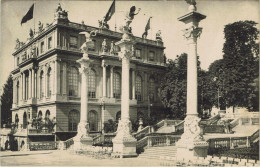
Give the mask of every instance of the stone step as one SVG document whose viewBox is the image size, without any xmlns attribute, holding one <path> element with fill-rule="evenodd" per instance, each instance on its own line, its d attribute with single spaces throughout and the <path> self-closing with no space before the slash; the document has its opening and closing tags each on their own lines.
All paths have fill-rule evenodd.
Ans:
<svg viewBox="0 0 260 167">
<path fill-rule="evenodd" d="M 157 147 L 152 147 L 146 148 L 144 152 L 139 155 L 140 158 L 156 159 L 160 159 L 164 157 L 164 158 L 166 157 L 175 158 L 177 154 L 177 147 L 175 146 L 165 146 L 159 147 L 159 146 Z"/>
</svg>

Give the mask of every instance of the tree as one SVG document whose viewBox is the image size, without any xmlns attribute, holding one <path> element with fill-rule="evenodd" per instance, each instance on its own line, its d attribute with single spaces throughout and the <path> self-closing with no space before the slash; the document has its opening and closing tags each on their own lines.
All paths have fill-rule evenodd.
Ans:
<svg viewBox="0 0 260 167">
<path fill-rule="evenodd" d="M 183 119 L 185 116 L 186 111 L 187 81 L 187 54 L 183 53 L 174 60 L 169 59 L 167 63 L 167 67 L 166 72 L 163 78 L 162 79 L 159 90 L 159 96 L 161 100 L 165 107 L 169 110 L 172 115 L 172 117 L 177 118 Z M 201 70 L 200 66 L 200 62 L 198 60 L 198 108 L 199 116 L 203 115 L 202 114 L 202 109 L 206 109 L 210 108 L 211 104 L 210 103 L 209 104 L 207 99 L 208 95 L 206 90 L 210 88 L 206 87 L 208 79 L 206 76 L 206 72 Z"/>
<path fill-rule="evenodd" d="M 10 124 L 12 120 L 12 113 L 11 111 L 13 99 L 13 83 L 11 75 L 10 74 L 3 88 L 3 94 L 1 96 L 1 127 L 4 124 Z"/>
<path fill-rule="evenodd" d="M 242 107 L 246 107 L 250 110 L 254 110 L 253 106 L 256 100 L 258 92 L 255 91 L 254 81 L 259 75 L 259 56 L 259 45 L 257 43 L 259 32 L 256 27 L 256 23 L 253 21 L 241 21 L 226 25 L 224 29 L 225 39 L 226 40 L 223 47 L 223 62 L 222 74 L 223 85 L 224 89 L 223 94 L 227 107 L 234 106 Z"/>
</svg>

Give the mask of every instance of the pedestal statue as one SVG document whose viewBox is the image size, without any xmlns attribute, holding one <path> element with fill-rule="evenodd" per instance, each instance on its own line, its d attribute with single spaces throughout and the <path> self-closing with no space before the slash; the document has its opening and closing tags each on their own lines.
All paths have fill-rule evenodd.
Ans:
<svg viewBox="0 0 260 167">
<path fill-rule="evenodd" d="M 119 120 L 118 128 L 117 129 L 117 133 L 114 139 L 112 140 L 113 144 L 113 153 L 116 154 L 120 155 L 122 157 L 137 156 L 136 151 L 136 140 L 131 134 L 132 125 L 131 124 L 129 110 L 129 77 L 130 65 L 130 61 L 133 56 L 134 53 L 133 46 L 135 44 L 135 40 L 130 30 L 130 24 L 137 13 L 135 13 L 135 7 L 133 6 L 127 14 L 126 18 L 125 19 L 125 24 L 119 29 L 123 32 L 123 36 L 122 39 L 118 42 L 115 44 L 121 48 L 121 50 L 118 54 L 119 56 L 122 60 L 122 86 L 121 109 L 121 120 Z"/>
<path fill-rule="evenodd" d="M 197 108 L 198 104 L 197 96 L 198 98 L 197 89 L 198 85 L 197 74 L 197 39 L 200 35 L 202 31 L 202 27 L 198 27 L 200 21 L 206 18 L 206 16 L 196 12 L 196 4 L 195 0 L 185 0 L 189 5 L 189 13 L 177 19 L 184 22 L 186 27 L 184 30 L 184 37 L 186 38 L 188 47 L 189 48 L 188 53 L 188 59 L 187 82 L 187 115 L 185 119 L 184 128 L 184 132 L 180 139 L 177 143 L 177 159 L 192 159 L 198 156 L 203 157 L 207 156 L 208 147 L 208 143 L 204 140 L 202 135 L 200 131 L 199 123 L 200 119 L 198 116 Z"/>
<path fill-rule="evenodd" d="M 96 35 L 96 32 L 91 31 L 93 32 L 87 33 L 89 32 L 82 32 L 79 34 L 85 34 L 86 40 L 86 41 L 81 47 L 82 52 L 83 50 L 83 57 L 77 61 L 81 66 L 80 70 L 82 83 L 81 84 L 81 106 L 80 117 L 80 121 L 78 125 L 78 131 L 77 135 L 73 138 L 74 142 L 74 150 L 78 151 L 79 150 L 83 150 L 87 149 L 88 146 L 92 146 L 93 142 L 92 136 L 91 138 L 88 133 L 89 132 L 88 115 L 87 110 L 88 112 L 88 82 L 89 66 L 91 62 L 91 61 L 88 56 L 88 48 L 95 44 L 94 43 L 91 38 Z"/>
</svg>

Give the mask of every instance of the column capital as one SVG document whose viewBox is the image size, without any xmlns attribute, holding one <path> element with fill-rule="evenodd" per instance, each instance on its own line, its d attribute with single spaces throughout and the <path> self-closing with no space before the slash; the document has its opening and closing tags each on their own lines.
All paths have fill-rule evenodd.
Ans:
<svg viewBox="0 0 260 167">
<path fill-rule="evenodd" d="M 196 40 L 199 36 L 200 38 L 200 36 L 202 32 L 202 28 L 200 27 L 192 26 L 183 30 L 184 34 L 183 36 L 188 40 L 190 39 L 194 39 Z"/>
</svg>

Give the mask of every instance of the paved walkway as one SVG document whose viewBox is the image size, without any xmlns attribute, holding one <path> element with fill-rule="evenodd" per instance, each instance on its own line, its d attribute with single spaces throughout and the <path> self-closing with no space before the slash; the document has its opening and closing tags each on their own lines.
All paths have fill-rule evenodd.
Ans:
<svg viewBox="0 0 260 167">
<path fill-rule="evenodd" d="M 99 159 L 91 158 L 87 156 L 83 155 L 78 155 L 72 154 L 67 151 L 60 151 L 57 150 L 53 151 L 35 151 L 19 153 L 13 152 L 11 153 L 13 154 L 1 152 L 1 166 L 160 166 L 160 161 L 158 160 L 153 159 L 135 158 L 127 158 Z"/>
</svg>

